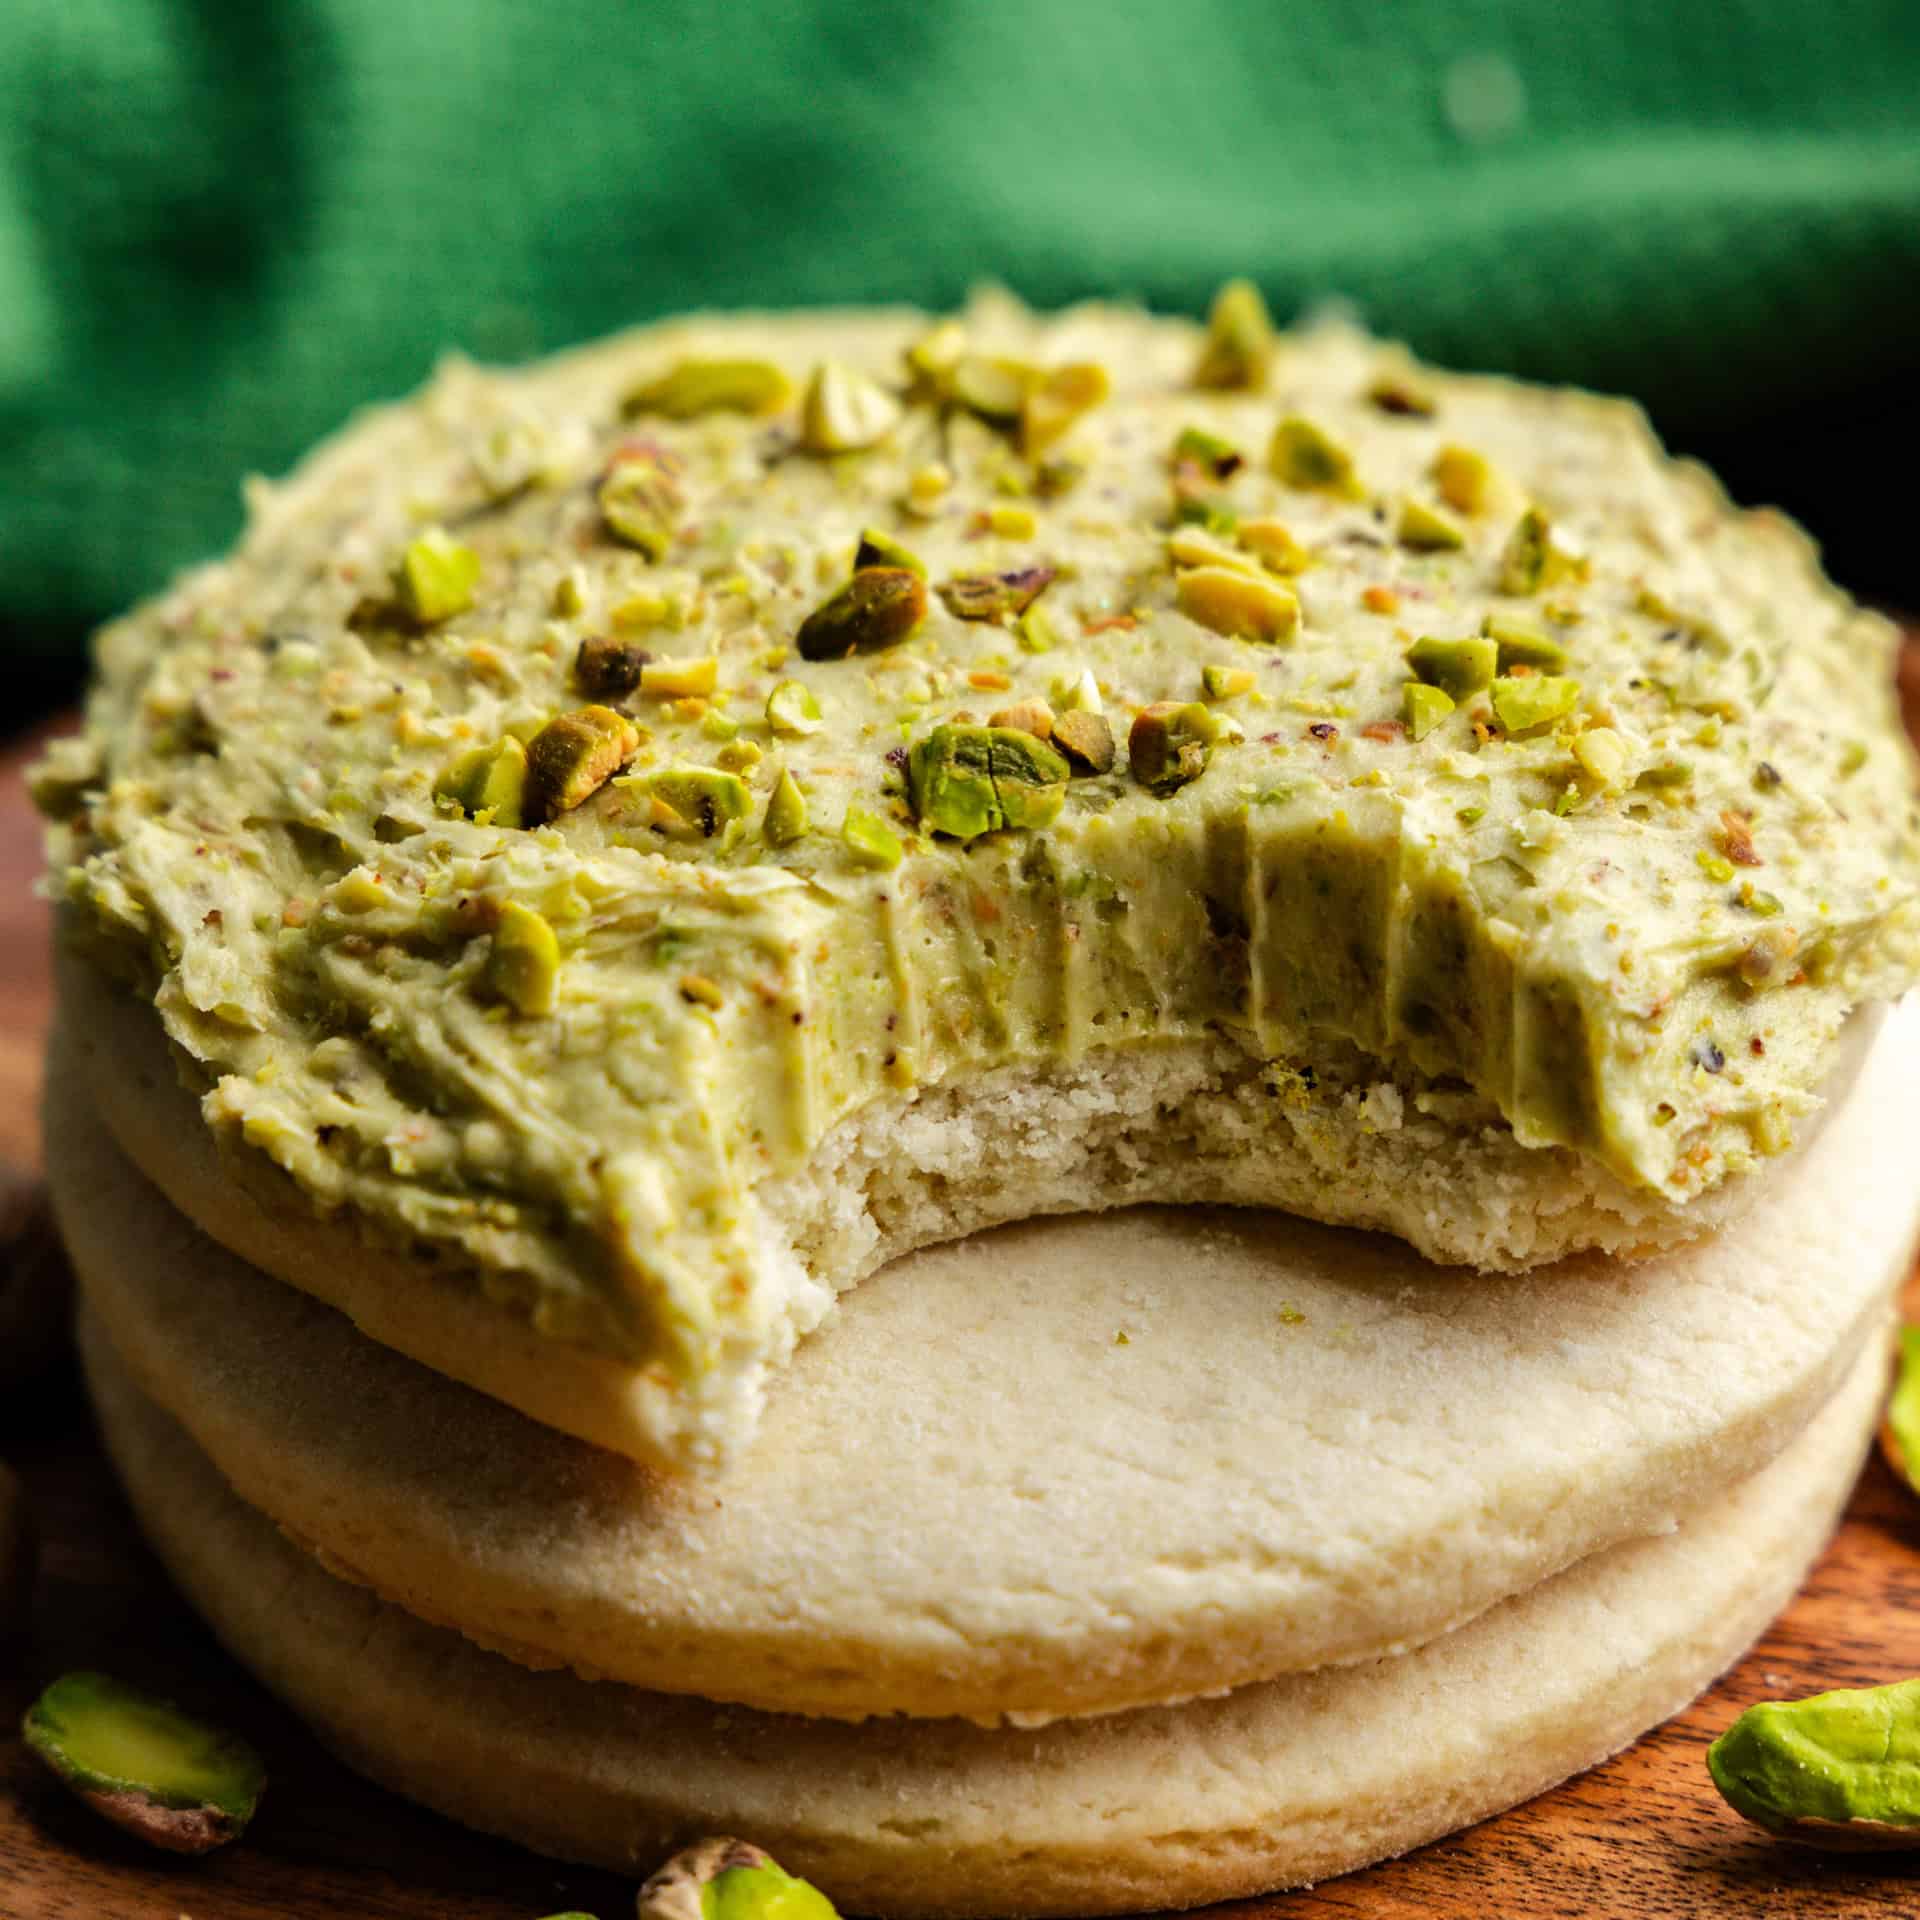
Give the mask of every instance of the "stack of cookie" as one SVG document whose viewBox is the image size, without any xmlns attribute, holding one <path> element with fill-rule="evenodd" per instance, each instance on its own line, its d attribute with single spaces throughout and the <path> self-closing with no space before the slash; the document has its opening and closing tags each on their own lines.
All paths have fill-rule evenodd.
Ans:
<svg viewBox="0 0 1920 1920">
<path fill-rule="evenodd" d="M 701 1832 L 743 1833 L 859 1912 L 1075 1913 L 1186 1905 L 1314 1880 L 1417 1845 L 1587 1767 L 1681 1706 L 1753 1640 L 1825 1543 L 1880 1406 L 1890 1308 L 1920 1221 L 1907 1114 L 1920 1018 L 1896 1005 L 1915 965 L 1913 772 L 1887 690 L 1889 632 L 1829 589 L 1790 529 L 1736 513 L 1610 404 L 1440 376 L 1350 332 L 1275 337 L 1249 288 L 1229 289 L 1208 330 L 1097 308 L 1041 322 L 994 298 L 947 324 L 876 314 L 685 323 L 509 377 L 451 368 L 422 400 L 362 422 L 255 503 L 241 550 L 104 635 L 88 733 L 41 770 L 65 911 L 47 1146 L 102 1429 L 155 1546 L 228 1645 L 356 1767 L 460 1820 L 568 1858 L 642 1871 Z"/>
</svg>

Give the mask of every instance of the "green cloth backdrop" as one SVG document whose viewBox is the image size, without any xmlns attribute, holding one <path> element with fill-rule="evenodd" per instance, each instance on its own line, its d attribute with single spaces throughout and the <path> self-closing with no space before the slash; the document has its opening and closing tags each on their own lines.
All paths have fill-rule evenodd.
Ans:
<svg viewBox="0 0 1920 1920">
<path fill-rule="evenodd" d="M 1224 273 L 1251 272 L 1281 312 L 1332 294 L 1436 356 L 1635 391 L 1678 439 L 1728 456 L 1741 486 L 1788 499 L 1881 591 L 1896 592 L 1914 508 L 1864 465 L 1890 420 L 1912 421 L 1913 299 L 1920 286 L 1920 4 L 1905 0 L 741 0 L 5 0 L 0 9 L 0 608 L 17 668 L 36 672 L 81 629 L 231 537 L 243 473 L 281 468 L 356 402 L 409 388 L 445 346 L 512 359 L 687 305 L 908 298 L 945 303 L 988 274 L 1043 302 L 1111 290 L 1194 311 Z"/>
</svg>

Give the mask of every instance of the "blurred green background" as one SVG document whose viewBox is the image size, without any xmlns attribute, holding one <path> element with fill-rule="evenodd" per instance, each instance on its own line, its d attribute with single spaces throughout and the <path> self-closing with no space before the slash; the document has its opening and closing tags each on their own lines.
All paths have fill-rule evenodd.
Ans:
<svg viewBox="0 0 1920 1920">
<path fill-rule="evenodd" d="M 18 699 L 58 698 L 78 674 L 84 628 L 231 538 L 242 474 L 281 468 L 356 403 L 411 387 L 445 346 L 510 360 L 688 305 L 906 299 L 945 304 L 989 274 L 1041 303 L 1112 291 L 1195 312 L 1226 273 L 1253 274 L 1282 314 L 1331 295 L 1437 358 L 1633 392 L 1674 444 L 1716 461 L 1741 497 L 1785 503 L 1825 540 L 1832 568 L 1859 591 L 1914 601 L 1915 292 L 1920 289 L 1920 7 L 1911 0 L 1291 0 L 1290 4 L 1093 0 L 737 0 L 5 0 L 0 6 L 0 617 Z"/>
</svg>

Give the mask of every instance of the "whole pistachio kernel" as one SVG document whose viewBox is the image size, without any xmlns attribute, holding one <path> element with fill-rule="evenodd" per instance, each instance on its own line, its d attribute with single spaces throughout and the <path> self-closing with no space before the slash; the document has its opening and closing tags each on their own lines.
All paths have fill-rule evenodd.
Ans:
<svg viewBox="0 0 1920 1920">
<path fill-rule="evenodd" d="M 809 379 L 802 405 L 801 444 L 810 452 L 826 455 L 865 450 L 878 444 L 890 434 L 901 417 L 901 406 L 892 394 L 869 377 L 835 360 L 819 364 Z"/>
<path fill-rule="evenodd" d="M 1266 386 L 1276 351 L 1276 334 L 1264 299 L 1256 285 L 1242 278 L 1225 283 L 1216 294 L 1210 311 L 1207 334 L 1192 375 L 1193 385 L 1205 389 L 1256 389 Z"/>
<path fill-rule="evenodd" d="M 676 456 L 648 442 L 635 442 L 615 453 L 601 480 L 595 497 L 607 530 L 617 539 L 657 563 L 669 554 L 686 507 L 680 478 L 681 464 Z"/>
<path fill-rule="evenodd" d="M 1204 774 L 1219 726 L 1209 709 L 1199 702 L 1161 701 L 1144 708 L 1134 719 L 1129 734 L 1129 765 L 1134 778 L 1156 795 L 1167 796 Z"/>
<path fill-rule="evenodd" d="M 1499 581 L 1502 592 L 1527 596 L 1561 579 L 1585 579 L 1589 563 L 1556 536 L 1550 519 L 1542 509 L 1530 507 L 1516 524 L 1501 558 Z"/>
<path fill-rule="evenodd" d="M 1483 632 L 1497 643 L 1499 672 L 1511 673 L 1515 667 L 1526 667 L 1540 672 L 1557 673 L 1567 665 L 1567 651 L 1557 640 L 1526 624 L 1491 613 L 1483 621 Z"/>
<path fill-rule="evenodd" d="M 632 756 L 639 743 L 638 731 L 627 717 L 604 706 L 592 705 L 554 717 L 527 743 L 523 815 L 528 826 L 538 826 L 584 803 Z"/>
<path fill-rule="evenodd" d="M 630 417 L 647 413 L 681 421 L 714 412 L 736 412 L 758 417 L 782 410 L 792 399 L 792 386 L 785 373 L 768 361 L 746 358 L 686 358 L 654 379 L 635 387 L 624 397 L 623 408 Z"/>
<path fill-rule="evenodd" d="M 1781 1837 L 1811 1845 L 1842 1848 L 1920 1848 L 1920 1678 L 1867 1689 L 1831 1691 L 1795 1701 L 1766 1701 L 1746 1710 L 1708 1750 L 1707 1763 L 1714 1784 L 1738 1815 Z"/>
<path fill-rule="evenodd" d="M 1176 577 L 1176 598 L 1180 611 L 1199 624 L 1224 636 L 1273 643 L 1290 637 L 1298 628 L 1301 612 L 1296 594 L 1282 582 L 1230 567 L 1214 565 L 1183 570 Z"/>
<path fill-rule="evenodd" d="M 1051 743 L 1067 762 L 1072 775 L 1100 775 L 1110 771 L 1116 759 L 1116 748 L 1110 724 L 1103 714 L 1077 709 L 1055 715 Z"/>
<path fill-rule="evenodd" d="M 1049 370 L 1026 391 L 1021 408 L 1021 450 L 1031 457 L 1044 453 L 1060 440 L 1084 415 L 1103 404 L 1111 393 L 1111 379 L 1104 367 L 1094 362 L 1074 362 Z"/>
<path fill-rule="evenodd" d="M 1040 377 L 1036 369 L 1017 360 L 969 353 L 962 355 L 952 369 L 948 386 L 949 397 L 956 405 L 995 425 L 1009 426 L 1021 420 L 1028 394 Z"/>
<path fill-rule="evenodd" d="M 824 724 L 818 700 L 805 684 L 796 680 L 787 680 L 777 685 L 768 696 L 765 709 L 766 722 L 776 735 L 802 737 L 817 733 Z"/>
<path fill-rule="evenodd" d="M 1900 1330 L 1895 1383 L 1880 1436 L 1882 1450 L 1895 1473 L 1914 1491 L 1920 1494 L 1920 1325 L 1908 1324 Z"/>
<path fill-rule="evenodd" d="M 617 698 L 637 692 L 640 688 L 643 669 L 653 658 L 649 651 L 632 642 L 609 636 L 591 636 L 582 642 L 575 659 L 574 678 L 581 690 L 597 698 Z"/>
<path fill-rule="evenodd" d="M 809 812 L 805 795 L 789 769 L 783 769 L 769 798 L 762 821 L 762 836 L 770 845 L 785 846 L 798 841 L 808 830 Z"/>
<path fill-rule="evenodd" d="M 1443 501 L 1455 511 L 1471 517 L 1482 513 L 1491 501 L 1495 483 L 1493 469 L 1483 456 L 1472 450 L 1458 445 L 1444 445 L 1437 452 L 1431 470 L 1436 489 Z"/>
<path fill-rule="evenodd" d="M 1269 448 L 1269 468 L 1282 483 L 1297 490 L 1324 492 L 1345 499 L 1364 499 L 1364 490 L 1355 476 L 1351 453 L 1315 424 L 1298 415 L 1288 415 L 1277 424 Z"/>
<path fill-rule="evenodd" d="M 431 528 L 407 543 L 393 577 L 393 601 L 402 616 L 422 627 L 440 624 L 471 608 L 481 564 L 475 551 L 454 541 L 442 528 Z"/>
<path fill-rule="evenodd" d="M 1555 722 L 1575 710 L 1580 694 L 1580 681 L 1567 676 L 1532 674 L 1522 677 L 1498 677 L 1491 683 L 1491 703 L 1501 726 L 1510 734 L 1518 734 Z"/>
<path fill-rule="evenodd" d="M 898 836 L 877 814 L 858 806 L 849 806 L 843 819 L 841 839 L 858 864 L 879 869 L 889 869 L 898 866 L 904 854 L 903 844 Z"/>
<path fill-rule="evenodd" d="M 1397 539 L 1402 546 L 1414 551 L 1427 552 L 1458 550 L 1465 545 L 1465 535 L 1459 525 L 1439 510 L 1410 496 L 1403 503 L 1397 529 Z"/>
<path fill-rule="evenodd" d="M 841 660 L 854 655 L 882 651 L 905 642 L 923 623 L 927 610 L 926 582 L 917 572 L 905 567 L 868 567 L 856 572 L 846 584 L 807 617 L 798 630 L 795 645 L 802 659 L 810 661 Z"/>
<path fill-rule="evenodd" d="M 1454 639 L 1421 637 L 1404 657 L 1418 680 L 1440 688 L 1458 703 L 1491 685 L 1497 669 L 1497 643 L 1483 635 Z"/>
<path fill-rule="evenodd" d="M 838 1920 L 833 1906 L 815 1887 L 790 1875 L 759 1847 L 726 1836 L 702 1840 L 674 1856 L 641 1887 L 636 1904 L 637 1920 Z"/>
<path fill-rule="evenodd" d="M 876 567 L 906 569 L 924 577 L 926 572 L 925 564 L 906 546 L 881 530 L 866 528 L 860 535 L 852 566 L 855 572 Z"/>
<path fill-rule="evenodd" d="M 502 909 L 485 962 L 484 979 L 488 992 L 528 1017 L 545 1017 L 555 1010 L 561 951 L 553 928 L 541 914 L 510 900 Z"/>
<path fill-rule="evenodd" d="M 1403 714 L 1411 738 L 1416 742 L 1422 740 L 1456 708 L 1456 701 L 1441 687 L 1416 680 L 1403 685 Z"/>
<path fill-rule="evenodd" d="M 936 589 L 950 612 L 959 619 L 980 621 L 1001 621 L 1022 616 L 1056 576 L 1056 570 L 1048 566 L 1033 566 L 996 574 L 986 573 L 956 575 Z"/>
<path fill-rule="evenodd" d="M 459 756 L 445 768 L 433 786 L 435 798 L 458 807 L 461 812 L 486 824 L 518 829 L 523 820 L 527 764 L 526 749 L 518 738 L 509 734 L 498 741 L 478 746 Z"/>
</svg>

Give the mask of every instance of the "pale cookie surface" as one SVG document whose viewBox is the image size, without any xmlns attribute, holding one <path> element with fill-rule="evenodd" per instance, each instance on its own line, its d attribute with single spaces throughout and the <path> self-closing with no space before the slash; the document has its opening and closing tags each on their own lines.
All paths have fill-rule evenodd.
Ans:
<svg viewBox="0 0 1920 1920">
<path fill-rule="evenodd" d="M 60 1054 L 47 1117 L 62 1218 L 91 1301 L 148 1393 L 182 1421 L 246 1499 L 387 1598 L 535 1663 L 571 1664 L 652 1687 L 823 1714 L 1069 1715 L 1165 1701 L 1424 1641 L 1601 1548 L 1660 1527 L 1775 1455 L 1833 1390 L 1907 1269 L 1920 1198 L 1906 1105 L 1920 1061 L 1920 1007 L 1901 1007 L 1821 1129 L 1743 1223 L 1707 1243 L 1633 1267 L 1591 1259 L 1503 1279 L 1427 1267 L 1396 1244 L 1274 1216 L 1193 1210 L 1032 1225 L 911 1257 L 853 1294 L 772 1395 L 759 1442 L 717 1494 L 664 1481 L 554 1434 L 363 1339 L 339 1316 L 241 1264 L 199 1235 L 118 1157 Z"/>
<path fill-rule="evenodd" d="M 1885 1345 L 1876 1340 L 1835 1402 L 1773 1467 L 1690 1516 L 1678 1531 L 1599 1556 L 1411 1656 L 1272 1683 L 1218 1699 L 1029 1731 L 981 1729 L 954 1722 L 850 1725 L 769 1716 L 516 1668 L 330 1577 L 229 1491 L 182 1431 L 136 1393 L 96 1328 L 86 1344 L 105 1433 L 150 1538 L 229 1647 L 356 1768 L 463 1821 L 555 1854 L 645 1875 L 691 1833 L 749 1835 L 854 1913 L 1071 1915 L 1187 1906 L 1333 1876 L 1490 1815 L 1605 1757 L 1681 1707 L 1740 1654 L 1794 1590 L 1826 1540 L 1857 1468 L 1885 1383 Z"/>
<path fill-rule="evenodd" d="M 698 318 L 508 375 L 454 367 L 417 401 L 364 419 L 255 501 L 242 546 L 105 632 L 86 739 L 57 750 L 39 780 L 61 888 L 107 964 L 135 980 L 191 1063 L 209 1127 L 283 1171 L 308 1208 L 341 1207 L 434 1253 L 488 1308 L 644 1380 L 636 1453 L 680 1466 L 721 1460 L 750 1433 L 762 1376 L 870 1264 L 832 1233 L 835 1183 L 808 1183 L 837 1128 L 907 1093 L 1219 1043 L 1280 1110 L 1369 1096 L 1467 1139 L 1491 1130 L 1536 1159 L 1501 1223 L 1448 1218 L 1389 1176 L 1328 1174 L 1260 1197 L 1406 1233 L 1433 1256 L 1509 1268 L 1608 1240 L 1562 1190 L 1577 1175 L 1642 1196 L 1661 1240 L 1701 1228 L 1695 1198 L 1750 1177 L 1790 1141 L 1847 1011 L 1912 979 L 1917 931 L 1912 766 L 1889 691 L 1892 629 L 1827 586 L 1807 545 L 1774 516 L 1739 515 L 1620 403 L 1414 369 L 1395 349 L 1336 328 L 1270 341 L 1249 315 L 1207 355 L 1192 326 L 1110 306 L 1044 317 L 989 299 L 943 333 L 899 312 Z M 1151 1108 L 1137 1123 L 1136 1157 L 1159 1152 Z"/>
</svg>

